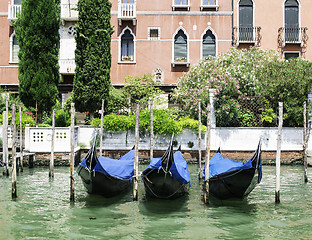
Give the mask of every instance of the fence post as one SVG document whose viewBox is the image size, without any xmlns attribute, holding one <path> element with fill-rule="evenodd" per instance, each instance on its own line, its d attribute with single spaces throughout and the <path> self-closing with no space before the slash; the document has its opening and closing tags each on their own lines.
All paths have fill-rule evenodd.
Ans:
<svg viewBox="0 0 312 240">
<path fill-rule="evenodd" d="M 151 100 L 150 103 L 150 161 L 152 160 L 153 156 L 154 140 L 153 125 L 153 100 Z"/>
<path fill-rule="evenodd" d="M 16 198 L 17 196 L 17 185 L 16 181 L 17 175 L 16 156 L 16 112 L 15 103 L 13 103 L 12 106 L 12 198 Z"/>
<path fill-rule="evenodd" d="M 201 144 L 201 102 L 199 98 L 198 107 L 198 165 L 199 163 L 198 168 L 198 178 L 201 179 L 201 161 L 202 157 Z"/>
<path fill-rule="evenodd" d="M 207 108 L 207 123 L 206 142 L 206 146 L 205 171 L 205 185 L 204 200 L 205 204 L 209 204 L 209 166 L 210 154 L 211 128 L 211 107 L 210 103 L 208 103 Z"/>
<path fill-rule="evenodd" d="M 276 182 L 275 199 L 275 203 L 280 203 L 280 166 L 281 148 L 282 129 L 283 121 L 283 102 L 279 102 L 279 118 L 278 131 L 277 144 L 276 163 Z"/>
<path fill-rule="evenodd" d="M 21 172 L 23 172 L 23 133 L 22 118 L 22 110 L 20 105 L 19 108 L 19 113 L 20 129 L 20 153 L 19 164 Z"/>
<path fill-rule="evenodd" d="M 70 136 L 71 155 L 70 160 L 70 201 L 73 202 L 74 202 L 75 197 L 74 190 L 74 176 L 73 178 L 74 170 L 74 160 L 75 156 L 74 147 L 74 130 L 75 104 L 73 103 L 71 103 L 71 115 Z"/>
<path fill-rule="evenodd" d="M 134 164 L 134 175 L 133 192 L 133 200 L 136 201 L 138 200 L 138 162 L 138 152 L 139 134 L 139 119 L 140 109 L 140 105 L 138 102 L 136 105 L 136 115 L 135 132 L 135 147 Z"/>
<path fill-rule="evenodd" d="M 103 124 L 104 108 L 104 99 L 102 99 L 101 115 L 101 119 L 100 134 L 100 151 L 99 155 L 102 156 L 103 140 Z"/>
<path fill-rule="evenodd" d="M 52 128 L 51 145 L 50 167 L 49 176 L 50 178 L 54 178 L 54 153 L 55 137 L 55 117 L 56 109 L 53 109 L 52 116 Z"/>
<path fill-rule="evenodd" d="M 8 131 L 7 133 L 8 127 L 8 113 L 9 112 L 5 111 L 3 113 L 3 147 L 3 165 L 4 163 L 3 174 L 5 176 L 9 176 L 8 165 Z"/>
<path fill-rule="evenodd" d="M 306 102 L 304 102 L 304 112 L 303 110 L 304 124 L 303 141 L 303 151 L 304 169 L 304 182 L 307 183 L 308 181 L 308 176 L 307 172 L 308 168 L 307 159 L 307 141 L 308 143 L 309 134 L 307 130 L 307 121 L 306 110 L 307 110 L 306 106 Z"/>
<path fill-rule="evenodd" d="M 211 128 L 215 128 L 216 126 L 216 118 L 215 114 L 214 101 L 215 89 L 209 89 L 209 100 L 211 108 Z"/>
</svg>

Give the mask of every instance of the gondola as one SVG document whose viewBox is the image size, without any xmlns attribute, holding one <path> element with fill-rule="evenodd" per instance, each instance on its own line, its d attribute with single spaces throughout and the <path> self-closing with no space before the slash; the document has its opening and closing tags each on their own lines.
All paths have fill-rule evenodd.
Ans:
<svg viewBox="0 0 312 240">
<path fill-rule="evenodd" d="M 247 196 L 256 186 L 261 181 L 262 175 L 261 147 L 261 142 L 259 142 L 257 149 L 251 159 L 244 164 L 244 163 L 225 158 L 223 158 L 219 149 L 215 155 L 210 159 L 209 164 L 209 193 L 215 198 L 223 200 L 233 198 L 243 198 Z M 203 179 L 205 179 L 205 170 L 203 173 Z"/>
<path fill-rule="evenodd" d="M 187 193 L 190 187 L 190 179 L 187 164 L 182 155 L 180 148 L 173 155 L 172 139 L 168 148 L 162 157 L 158 158 L 153 158 L 148 166 L 142 173 L 142 179 L 144 184 L 146 195 L 147 197 L 167 199 L 173 199 L 181 196 Z"/>
<path fill-rule="evenodd" d="M 101 156 L 97 158 L 96 143 L 95 139 L 88 153 L 81 163 L 78 165 L 77 172 L 80 176 L 85 187 L 88 193 L 94 194 L 98 194 L 102 195 L 106 197 L 112 197 L 126 191 L 131 185 L 134 172 L 134 151 L 133 149 L 119 159 L 113 159 Z"/>
</svg>

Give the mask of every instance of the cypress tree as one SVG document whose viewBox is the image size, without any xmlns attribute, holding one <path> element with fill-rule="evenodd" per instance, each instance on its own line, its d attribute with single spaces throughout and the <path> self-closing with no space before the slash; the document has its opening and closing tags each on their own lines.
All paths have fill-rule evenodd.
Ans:
<svg viewBox="0 0 312 240">
<path fill-rule="evenodd" d="M 21 99 L 25 106 L 30 107 L 35 107 L 37 103 L 39 113 L 45 110 L 50 110 L 55 103 L 58 96 L 58 91 L 57 86 L 60 79 L 59 75 L 58 54 L 60 15 L 59 0 L 28 0 L 22 2 L 22 9 L 17 21 L 15 23 L 15 27 L 18 43 L 20 48 L 19 53 L 19 94 Z"/>
<path fill-rule="evenodd" d="M 110 47 L 113 30 L 110 22 L 111 14 L 110 16 L 111 3 L 107 0 L 79 0 L 78 5 L 79 16 L 76 28 L 76 43 L 75 58 L 76 66 L 73 90 L 73 97 L 76 105 L 76 109 L 81 112 L 88 112 L 93 113 L 101 107 L 101 98 L 106 100 L 109 94 L 110 80 L 111 56 Z"/>
</svg>

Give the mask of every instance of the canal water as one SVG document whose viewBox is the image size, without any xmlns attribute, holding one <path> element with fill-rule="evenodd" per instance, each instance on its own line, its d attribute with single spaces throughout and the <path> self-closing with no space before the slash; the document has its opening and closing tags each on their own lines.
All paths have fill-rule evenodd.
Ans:
<svg viewBox="0 0 312 240">
<path fill-rule="evenodd" d="M 192 184 L 189 196 L 174 200 L 155 200 L 145 199 L 144 194 L 143 183 L 139 184 L 139 202 L 133 202 L 131 196 L 132 192 L 110 199 L 99 196 L 89 195 L 85 191 L 79 176 L 75 175 L 75 203 L 71 204 L 69 200 L 69 167 L 56 167 L 54 180 L 48 180 L 48 168 L 24 169 L 24 173 L 19 173 L 18 178 L 17 200 L 11 200 L 11 179 L 6 177 L 0 177 L 0 239 L 202 239 L 312 239 L 312 182 L 303 184 L 303 166 L 281 166 L 281 204 L 275 205 L 275 168 L 271 166 L 263 166 L 263 180 L 245 200 L 215 201 L 208 206 L 204 206 L 201 185 L 197 178 L 197 165 L 189 165 Z M 311 171 L 309 168 L 309 179 L 312 179 Z M 145 166 L 141 166 L 142 171 Z"/>
</svg>

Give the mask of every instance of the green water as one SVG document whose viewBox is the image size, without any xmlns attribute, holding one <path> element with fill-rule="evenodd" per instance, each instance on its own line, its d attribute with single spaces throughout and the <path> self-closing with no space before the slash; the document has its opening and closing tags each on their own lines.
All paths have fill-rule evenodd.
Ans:
<svg viewBox="0 0 312 240">
<path fill-rule="evenodd" d="M 262 183 L 244 200 L 215 202 L 206 207 L 203 202 L 201 188 L 197 178 L 197 165 L 189 165 L 191 175 L 192 185 L 189 196 L 174 200 L 152 200 L 144 198 L 143 183 L 139 184 L 139 202 L 132 202 L 131 192 L 122 196 L 111 199 L 90 195 L 85 192 L 79 176 L 75 175 L 75 203 L 71 204 L 69 200 L 69 168 L 61 167 L 55 169 L 55 177 L 53 181 L 48 179 L 48 168 L 25 169 L 23 173 L 19 173 L 17 191 L 18 197 L 15 201 L 11 199 L 11 178 L 0 177 L 0 239 L 312 239 L 312 183 L 303 184 L 303 168 L 299 166 L 281 166 L 281 204 L 275 205 L 275 168 L 271 166 L 264 166 Z M 309 168 L 309 179 L 312 179 L 311 171 Z M 144 166 L 140 166 L 142 171 Z"/>
</svg>

